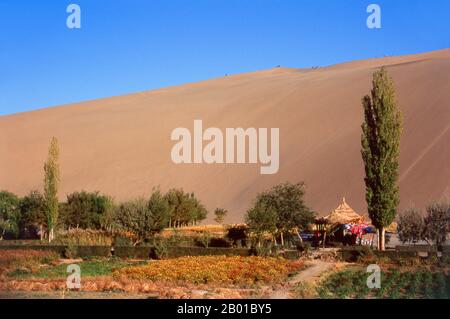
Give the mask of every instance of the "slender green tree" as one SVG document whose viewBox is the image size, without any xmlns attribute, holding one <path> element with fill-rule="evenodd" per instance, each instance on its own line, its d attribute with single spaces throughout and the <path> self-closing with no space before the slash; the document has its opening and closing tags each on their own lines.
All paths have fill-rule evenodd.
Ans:
<svg viewBox="0 0 450 319">
<path fill-rule="evenodd" d="M 361 152 L 365 168 L 366 201 L 368 206 L 368 212 L 373 224 L 378 230 L 378 249 L 385 250 L 385 228 L 391 224 L 396 216 L 399 199 L 399 190 L 397 184 L 399 173 L 399 150 L 402 127 L 401 120 L 401 114 L 397 107 L 394 84 L 384 67 L 373 74 L 373 87 L 370 95 L 364 96 L 362 100 L 364 111 L 364 121 L 362 125 Z"/>
<path fill-rule="evenodd" d="M 220 208 L 216 208 L 214 212 L 215 216 L 214 220 L 219 224 L 223 224 L 226 214 L 227 216 L 228 211 L 226 209 Z"/>
<path fill-rule="evenodd" d="M 59 166 L 59 151 L 58 140 L 54 137 L 53 137 L 49 148 L 48 157 L 46 162 L 44 166 L 44 188 L 45 210 L 47 218 L 48 234 L 48 238 L 50 243 L 55 237 L 55 228 L 57 224 L 58 218 L 58 212 L 59 204 L 57 195 L 59 184 L 60 179 Z"/>
</svg>

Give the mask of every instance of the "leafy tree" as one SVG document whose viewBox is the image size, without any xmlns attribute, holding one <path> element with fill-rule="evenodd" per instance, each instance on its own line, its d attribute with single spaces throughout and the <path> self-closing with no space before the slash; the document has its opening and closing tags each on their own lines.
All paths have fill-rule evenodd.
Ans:
<svg viewBox="0 0 450 319">
<path fill-rule="evenodd" d="M 168 222 L 170 216 L 172 212 L 172 208 L 169 204 L 167 198 L 161 194 L 159 190 L 153 192 L 149 200 L 148 205 L 148 213 L 149 221 L 151 225 L 151 229 L 153 233 L 158 233 L 162 231 L 166 226 Z"/>
<path fill-rule="evenodd" d="M 64 223 L 66 227 L 98 229 L 106 230 L 111 223 L 113 207 L 113 202 L 111 198 L 105 195 L 102 195 L 98 192 L 88 193 L 90 192 L 81 191 L 83 192 L 75 192 L 67 196 L 67 202 L 64 208 Z"/>
<path fill-rule="evenodd" d="M 45 211 L 45 200 L 42 194 L 38 191 L 34 190 L 27 195 L 21 199 L 19 207 L 20 213 L 20 229 L 25 232 L 28 229 L 38 226 L 39 228 L 39 234 L 42 240 L 44 236 L 44 228 L 47 223 L 47 219 Z"/>
<path fill-rule="evenodd" d="M 136 238 L 134 245 L 136 245 L 153 236 L 164 228 L 167 223 L 170 211 L 170 207 L 165 197 L 158 191 L 153 193 L 149 201 L 142 198 L 124 203 L 118 206 L 115 216 L 115 220 L 118 227 L 125 231 L 129 231 L 135 234 Z"/>
<path fill-rule="evenodd" d="M 396 105 L 394 84 L 384 67 L 383 68 L 373 74 L 373 88 L 370 96 L 366 95 L 362 100 L 364 111 L 364 121 L 362 125 L 362 133 L 361 140 L 362 148 L 361 152 L 365 168 L 366 199 L 368 207 L 368 212 L 372 222 L 379 232 L 379 241 L 378 245 L 380 250 L 385 250 L 385 227 L 389 226 L 395 218 L 399 201 L 399 192 L 397 184 L 399 173 L 399 150 L 401 131 L 401 115 Z"/>
<path fill-rule="evenodd" d="M 184 220 L 188 213 L 190 209 L 187 204 L 188 204 L 188 195 L 184 193 L 184 191 L 180 189 L 172 189 L 167 192 L 166 197 L 169 204 L 171 208 L 171 213 L 169 219 L 169 227 L 176 227 L 181 226 L 182 220 Z"/>
<path fill-rule="evenodd" d="M 424 228 L 425 228 L 424 220 L 419 210 L 412 208 L 405 211 L 400 217 L 398 223 L 398 232 L 399 238 L 403 243 L 408 242 L 415 243 L 423 239 Z"/>
<path fill-rule="evenodd" d="M 425 226 L 424 238 L 429 241 L 434 241 L 436 245 L 441 245 L 445 243 L 448 232 L 450 232 L 450 202 L 443 202 L 441 203 L 435 203 L 427 207 L 427 215 L 424 220 Z"/>
<path fill-rule="evenodd" d="M 145 240 L 151 233 L 151 226 L 147 222 L 148 204 L 146 200 L 142 198 L 120 204 L 115 215 L 116 223 L 119 228 L 124 231 L 129 231 L 133 233 L 136 237 L 135 245 Z"/>
<path fill-rule="evenodd" d="M 265 197 L 257 197 L 254 207 L 247 211 L 245 221 L 248 226 L 250 231 L 255 235 L 258 241 L 258 246 L 261 246 L 261 240 L 266 232 L 267 233 L 274 235 L 277 230 L 277 213 L 274 207 L 267 202 Z"/>
<path fill-rule="evenodd" d="M 284 234 L 293 229 L 305 229 L 308 225 L 314 221 L 315 214 L 312 210 L 308 208 L 304 202 L 305 187 L 304 183 L 290 184 L 292 183 L 283 183 L 275 186 L 270 190 L 259 195 L 258 201 L 264 202 L 266 207 L 271 207 L 276 213 L 276 226 L 277 230 L 280 234 L 281 240 L 281 244 L 284 245 Z"/>
<path fill-rule="evenodd" d="M 18 197 L 14 194 L 6 191 L 1 191 L 0 194 L 0 240 L 2 240 L 5 234 L 10 233 L 15 236 L 17 236 L 19 228 L 18 226 L 19 214 L 19 205 L 20 201 Z"/>
<path fill-rule="evenodd" d="M 228 211 L 224 209 L 220 208 L 216 208 L 214 212 L 215 216 L 215 218 L 214 220 L 219 224 L 223 224 L 226 214 L 227 216 Z"/>
<path fill-rule="evenodd" d="M 185 221 L 186 224 L 193 223 L 191 224 L 195 225 L 200 221 L 206 219 L 208 212 L 204 205 L 200 202 L 200 200 L 195 197 L 194 193 L 191 193 L 189 199 L 188 198 L 189 206 L 191 206 L 192 207 L 187 219 Z"/>
<path fill-rule="evenodd" d="M 59 163 L 59 153 L 58 140 L 54 137 L 53 137 L 50 145 L 48 154 L 48 158 L 44 166 L 44 170 L 45 174 L 44 179 L 44 188 L 45 210 L 47 218 L 48 232 L 49 232 L 48 237 L 50 243 L 55 237 L 55 228 L 58 222 L 58 218 L 59 204 L 57 194 L 60 180 Z"/>
<path fill-rule="evenodd" d="M 193 193 L 186 193 L 181 189 L 170 189 L 165 196 L 171 208 L 171 212 L 169 220 L 169 227 L 177 227 L 190 224 L 195 224 L 200 221 L 206 218 L 207 214 L 207 211 L 203 204 L 197 199 Z"/>
</svg>

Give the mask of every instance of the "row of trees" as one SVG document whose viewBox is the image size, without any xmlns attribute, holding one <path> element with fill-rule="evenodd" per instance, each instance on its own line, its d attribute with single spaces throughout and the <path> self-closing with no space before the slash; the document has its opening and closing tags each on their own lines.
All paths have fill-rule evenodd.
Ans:
<svg viewBox="0 0 450 319">
<path fill-rule="evenodd" d="M 177 227 L 196 224 L 206 218 L 208 212 L 202 203 L 197 199 L 193 193 L 186 193 L 181 189 L 171 189 L 164 195 L 158 190 L 154 191 L 148 200 L 142 198 L 115 205 L 111 197 L 96 192 L 92 193 L 83 191 L 69 194 L 65 203 L 58 202 L 58 189 L 60 181 L 59 162 L 59 150 L 57 138 L 53 137 L 50 144 L 47 160 L 44 165 L 44 194 L 33 191 L 23 198 L 6 191 L 0 192 L 0 240 L 7 234 L 13 237 L 21 236 L 26 237 L 38 233 L 42 240 L 45 235 L 50 242 L 55 238 L 55 228 L 75 228 L 109 230 L 116 228 L 134 233 L 140 241 L 166 227 Z M 226 211 L 218 208 L 215 213 L 218 221 L 223 221 Z"/>
<path fill-rule="evenodd" d="M 399 187 L 398 189 L 400 140 L 402 129 L 402 116 L 397 107 L 394 84 L 386 69 L 382 68 L 373 75 L 371 94 L 363 97 L 364 120 L 362 124 L 361 145 L 361 153 L 365 170 L 366 197 L 368 212 L 373 224 L 378 230 L 378 249 L 385 250 L 385 229 L 395 220 L 399 202 Z M 314 213 L 303 203 L 304 185 L 300 184 L 282 184 L 258 195 L 253 207 L 247 212 L 246 221 L 253 232 L 259 236 L 265 233 L 279 236 L 283 245 L 284 235 L 293 229 L 302 229 L 314 219 Z M 160 229 L 161 225 L 178 226 L 193 224 L 205 218 L 207 211 L 193 194 L 185 193 L 181 190 L 172 190 L 163 196 L 159 191 L 154 192 L 148 201 L 142 199 L 118 205 L 119 224 L 126 228 L 137 230 L 136 225 L 148 223 L 153 225 L 143 232 L 146 236 Z M 4 202 L 0 204 L 0 237 L 8 230 L 13 231 L 19 228 L 20 223 L 38 222 L 42 224 L 45 219 L 50 241 L 54 236 L 54 229 L 58 223 L 59 204 L 57 198 L 59 175 L 58 156 L 59 152 L 56 139 L 52 138 L 48 159 L 44 166 L 45 170 L 43 204 L 43 214 L 33 218 L 29 216 L 17 223 L 13 211 L 22 205 L 31 205 L 40 198 L 38 193 L 29 194 L 27 201 L 20 202 L 6 193 Z M 68 198 L 66 210 L 66 222 L 72 226 L 84 225 L 104 228 L 110 215 L 103 213 L 103 209 L 108 210 L 109 200 L 98 195 L 78 194 Z M 217 222 L 223 222 L 226 211 L 218 208 L 215 212 Z M 421 226 L 417 224 L 418 229 L 414 236 L 425 236 Z M 411 213 L 408 218 L 418 221 Z M 93 202 L 95 207 L 103 207 L 99 210 L 92 208 Z M 82 215 L 89 211 L 89 217 Z M 23 212 L 22 217 L 30 213 Z"/>
<path fill-rule="evenodd" d="M 45 235 L 51 241 L 54 237 L 51 232 L 52 228 L 66 229 L 77 228 L 86 229 L 109 230 L 118 229 L 134 233 L 140 241 L 166 227 L 175 227 L 195 224 L 206 218 L 207 210 L 199 200 L 191 193 L 186 193 L 180 189 L 173 189 L 164 194 L 159 190 L 155 190 L 148 199 L 141 198 L 118 204 L 115 204 L 111 197 L 95 192 L 75 192 L 67 196 L 67 202 L 58 203 L 56 211 L 52 211 L 52 216 L 49 221 L 45 196 L 37 191 L 33 191 L 21 199 L 14 194 L 4 191 L 0 193 L 0 239 L 7 233 L 11 237 L 29 238 L 39 234 L 42 240 Z"/>
<path fill-rule="evenodd" d="M 433 241 L 437 246 L 445 243 L 447 234 L 450 230 L 450 202 L 435 203 L 427 207 L 425 216 L 421 211 L 415 208 L 411 208 L 407 210 L 399 217 L 398 228 L 399 239 L 404 243 L 407 242 L 416 243 L 422 240 L 427 241 L 430 245 Z"/>
</svg>

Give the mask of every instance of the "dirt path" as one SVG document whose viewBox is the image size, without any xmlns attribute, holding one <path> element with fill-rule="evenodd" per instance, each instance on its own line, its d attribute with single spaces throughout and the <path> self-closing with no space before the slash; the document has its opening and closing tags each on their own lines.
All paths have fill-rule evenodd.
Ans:
<svg viewBox="0 0 450 319">
<path fill-rule="evenodd" d="M 0 291 L 0 299 L 156 299 L 157 296 L 148 294 L 130 293 L 108 292 L 67 292 L 63 295 L 60 291 Z"/>
<path fill-rule="evenodd" d="M 327 262 L 319 260 L 312 260 L 305 263 L 309 267 L 302 271 L 301 271 L 287 282 L 287 284 L 281 289 L 274 291 L 272 295 L 269 296 L 270 299 L 290 299 L 290 291 L 293 286 L 298 283 L 303 282 L 309 284 L 313 284 L 319 280 L 321 275 L 328 271 L 334 267 L 335 263 L 331 262 Z"/>
</svg>

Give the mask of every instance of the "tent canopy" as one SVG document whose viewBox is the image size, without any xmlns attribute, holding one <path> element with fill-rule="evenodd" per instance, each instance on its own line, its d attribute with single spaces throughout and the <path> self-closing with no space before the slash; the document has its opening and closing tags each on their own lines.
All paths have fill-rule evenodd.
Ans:
<svg viewBox="0 0 450 319">
<path fill-rule="evenodd" d="M 345 197 L 344 197 L 341 204 L 328 215 L 320 219 L 319 222 L 325 222 L 328 224 L 341 224 L 360 223 L 364 222 L 364 217 L 356 213 L 346 202 Z"/>
</svg>

